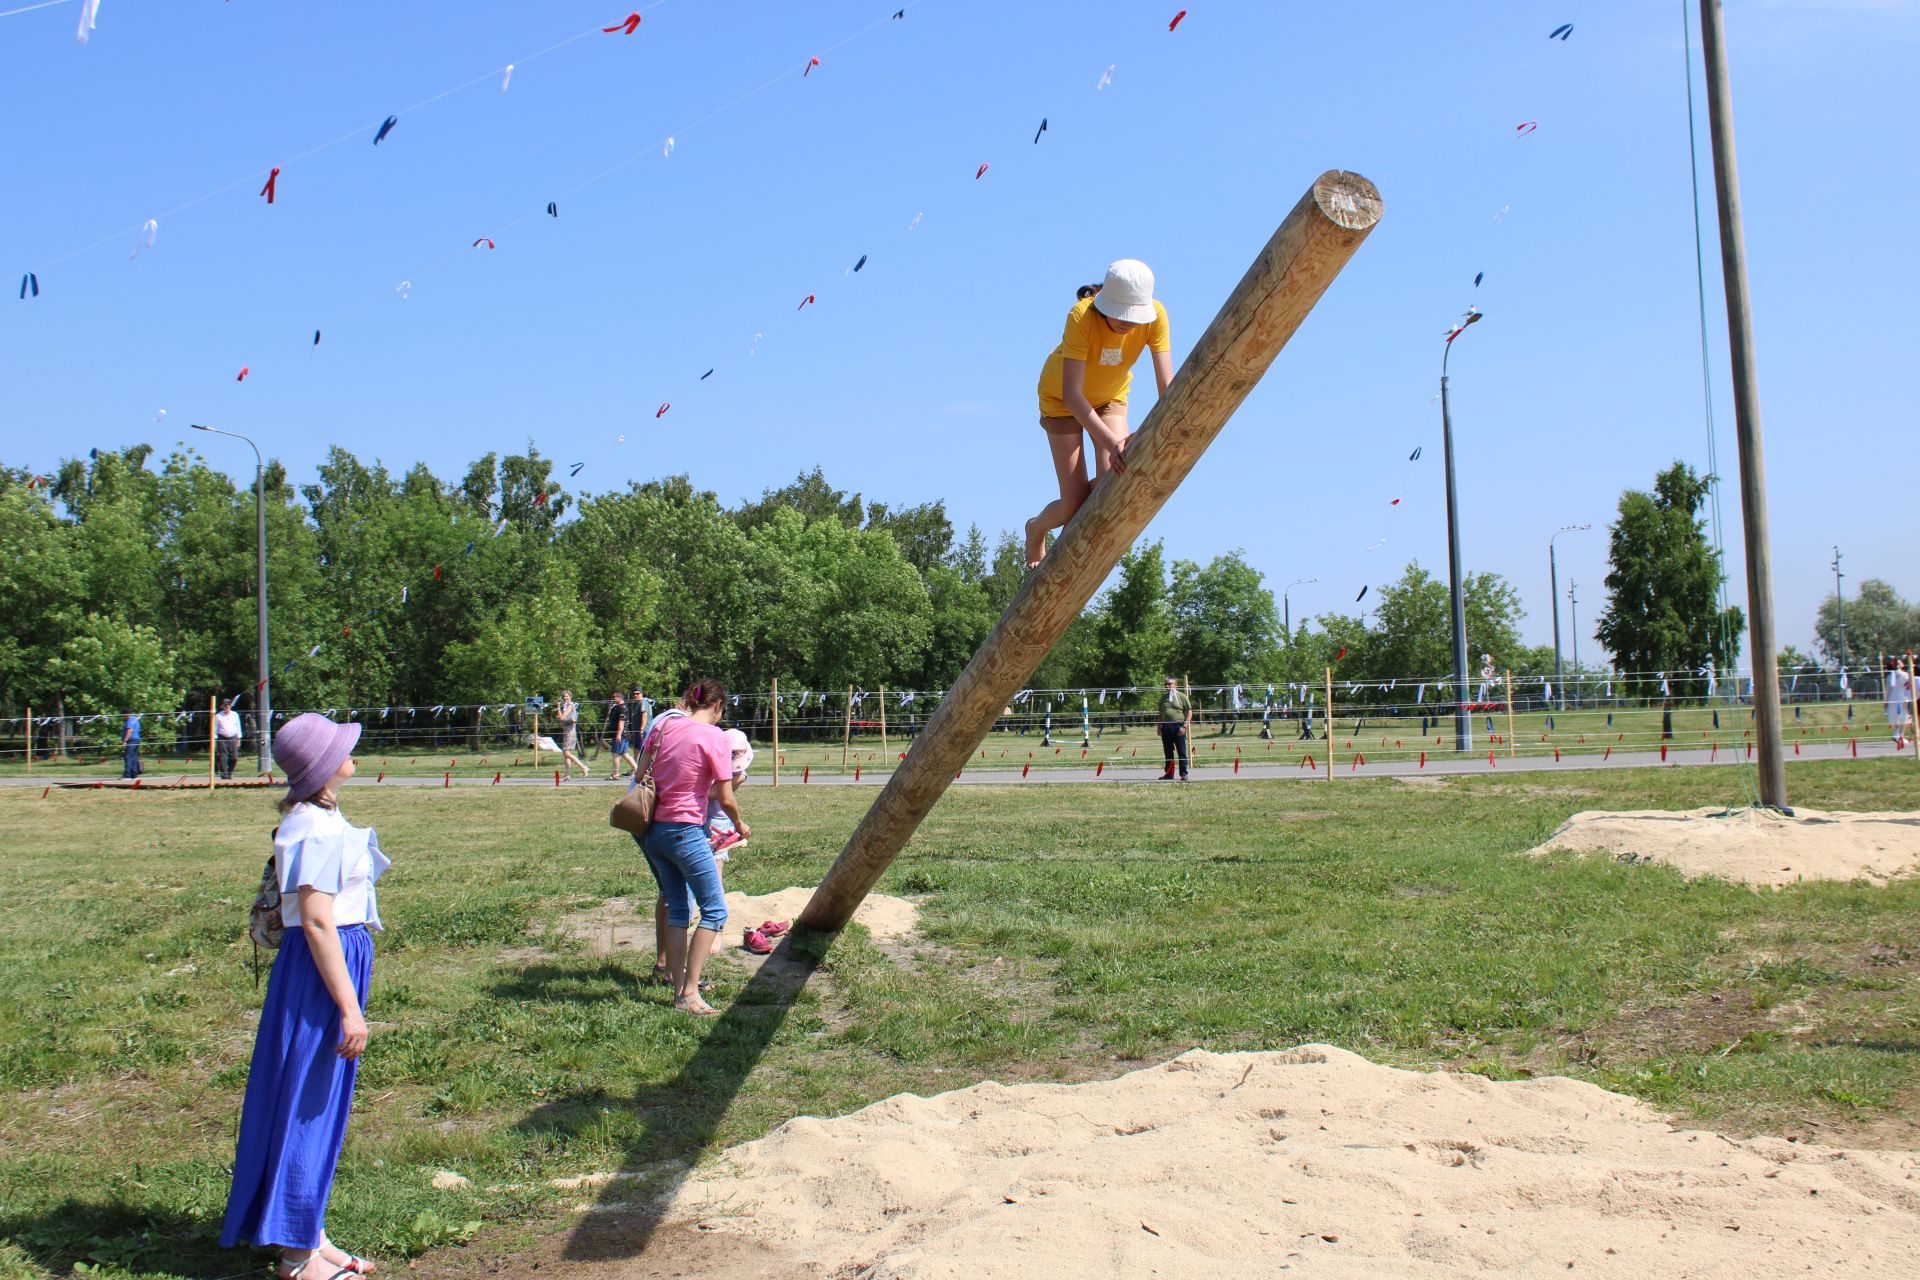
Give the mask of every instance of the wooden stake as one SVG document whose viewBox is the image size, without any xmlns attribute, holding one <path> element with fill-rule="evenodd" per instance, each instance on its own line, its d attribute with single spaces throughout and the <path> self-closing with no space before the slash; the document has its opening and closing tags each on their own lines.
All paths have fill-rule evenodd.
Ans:
<svg viewBox="0 0 1920 1280">
<path fill-rule="evenodd" d="M 33 743 L 32 739 L 33 723 L 32 707 L 29 703 L 26 708 L 26 771 L 31 774 L 33 760 Z"/>
<path fill-rule="evenodd" d="M 772 786 L 777 787 L 780 782 L 779 704 L 778 699 L 778 686 L 777 677 L 771 680 L 771 729 L 773 758 L 772 775 Z"/>
<path fill-rule="evenodd" d="M 1508 731 L 1507 740 L 1508 754 L 1511 759 L 1515 752 L 1514 735 L 1513 685 L 1511 672 L 1509 669 L 1506 673 L 1506 715 Z"/>
<path fill-rule="evenodd" d="M 1125 472 L 1104 477 L 1065 528 L 1039 569 L 1026 577 L 1015 597 L 854 832 L 799 919 L 803 927 L 835 931 L 844 925 L 988 733 L 1005 702 L 1033 672 L 1217 436 L 1381 217 L 1382 204 L 1375 186 L 1359 175 L 1331 170 L 1317 179 L 1265 245 L 1128 445 Z"/>
<path fill-rule="evenodd" d="M 888 744 L 888 734 L 886 718 L 886 703 L 887 689 L 882 684 L 879 688 L 880 729 L 882 738 L 882 760 L 891 759 L 890 748 Z"/>
<path fill-rule="evenodd" d="M 1327 752 L 1327 781 L 1334 781 L 1336 771 L 1334 767 L 1335 757 L 1334 736 L 1336 728 L 1334 719 L 1333 683 L 1330 664 L 1325 669 L 1326 713 L 1325 717 Z"/>
<path fill-rule="evenodd" d="M 845 772 L 847 767 L 851 730 L 853 685 L 848 685 L 847 690 L 847 702 L 843 734 L 843 746 L 841 772 Z"/>
<path fill-rule="evenodd" d="M 540 753 L 539 740 L 539 719 L 538 710 L 534 709 L 532 713 L 532 741 L 533 763 L 534 772 L 539 773 L 539 757 Z"/>
</svg>

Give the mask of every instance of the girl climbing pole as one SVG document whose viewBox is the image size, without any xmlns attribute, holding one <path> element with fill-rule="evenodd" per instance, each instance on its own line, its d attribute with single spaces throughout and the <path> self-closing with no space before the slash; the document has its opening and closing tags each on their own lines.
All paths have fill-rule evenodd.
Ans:
<svg viewBox="0 0 1920 1280">
<path fill-rule="evenodd" d="M 1027 569 L 1035 569 L 1045 555 L 1047 533 L 1065 526 L 1092 491 L 1086 470 L 1083 433 L 1092 440 L 1096 463 L 1095 482 L 1110 471 L 1124 472 L 1129 431 L 1127 405 L 1134 364 L 1143 350 L 1151 347 L 1158 393 L 1164 395 L 1174 375 L 1167 310 L 1153 297 L 1154 275 L 1144 262 L 1124 258 L 1109 265 L 1102 285 L 1083 287 L 1067 318 L 1063 338 L 1045 361 L 1038 386 L 1040 412 L 1059 485 L 1059 496 L 1025 524 Z"/>
</svg>

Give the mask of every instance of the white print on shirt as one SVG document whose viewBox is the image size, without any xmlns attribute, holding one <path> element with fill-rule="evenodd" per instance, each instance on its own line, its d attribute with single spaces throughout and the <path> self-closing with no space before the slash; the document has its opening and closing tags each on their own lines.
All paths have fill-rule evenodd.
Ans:
<svg viewBox="0 0 1920 1280">
<path fill-rule="evenodd" d="M 1123 348 L 1101 348 L 1099 364 L 1103 366 L 1117 366 L 1121 364 Z"/>
</svg>

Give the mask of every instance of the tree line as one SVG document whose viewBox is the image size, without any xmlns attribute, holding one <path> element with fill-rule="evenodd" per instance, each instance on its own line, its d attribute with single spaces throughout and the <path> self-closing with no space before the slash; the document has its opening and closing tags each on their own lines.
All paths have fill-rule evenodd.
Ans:
<svg viewBox="0 0 1920 1280">
<path fill-rule="evenodd" d="M 452 483 L 419 464 L 399 475 L 333 448 L 310 484 L 294 487 L 278 462 L 265 473 L 273 704 L 285 708 L 504 703 L 569 688 L 588 701 L 615 689 L 672 690 L 696 673 L 718 675 L 739 690 L 875 688 L 944 690 L 968 661 L 1025 577 L 1022 544 L 1014 532 L 956 531 L 942 501 L 898 506 L 835 489 L 819 469 L 734 507 L 678 475 L 599 494 L 570 494 L 531 442 L 524 454 L 484 455 Z M 0 589 L 0 714 L 59 707 L 70 715 L 205 706 L 209 694 L 244 694 L 255 686 L 255 497 L 186 447 L 158 460 L 141 445 L 65 461 L 51 477 L 0 466 Z M 1344 681 L 1426 678 L 1451 669 L 1448 586 L 1415 561 L 1345 613 L 1326 613 L 1286 631 L 1272 589 L 1238 550 L 1202 562 L 1168 557 L 1161 542 L 1143 541 L 1125 556 L 1106 591 L 1076 620 L 1030 681 L 1032 687 L 1148 688 L 1170 673 L 1200 684 L 1317 684 L 1330 664 Z M 1740 619 L 1714 607 L 1714 561 L 1697 518 L 1705 484 L 1678 463 L 1648 492 L 1623 495 L 1601 632 L 1625 666 L 1687 673 L 1737 654 Z M 1471 656 L 1528 678 L 1552 675 L 1552 648 L 1519 643 L 1519 593 L 1497 573 L 1472 573 L 1464 585 Z"/>
</svg>

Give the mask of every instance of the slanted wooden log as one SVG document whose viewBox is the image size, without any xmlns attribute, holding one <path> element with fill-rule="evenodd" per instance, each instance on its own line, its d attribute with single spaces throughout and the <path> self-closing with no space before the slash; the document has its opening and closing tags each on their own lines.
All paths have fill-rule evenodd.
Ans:
<svg viewBox="0 0 1920 1280">
<path fill-rule="evenodd" d="M 1380 196 L 1372 183 L 1355 173 L 1330 171 L 1320 176 L 1275 232 L 1192 351 L 1127 448 L 1124 474 L 1106 476 L 1066 527 L 1041 566 L 1026 582 L 918 737 L 798 918 L 802 928 L 836 931 L 847 921 L 991 729 L 1002 707 L 1037 667 L 1214 439 L 1382 215 Z"/>
</svg>

